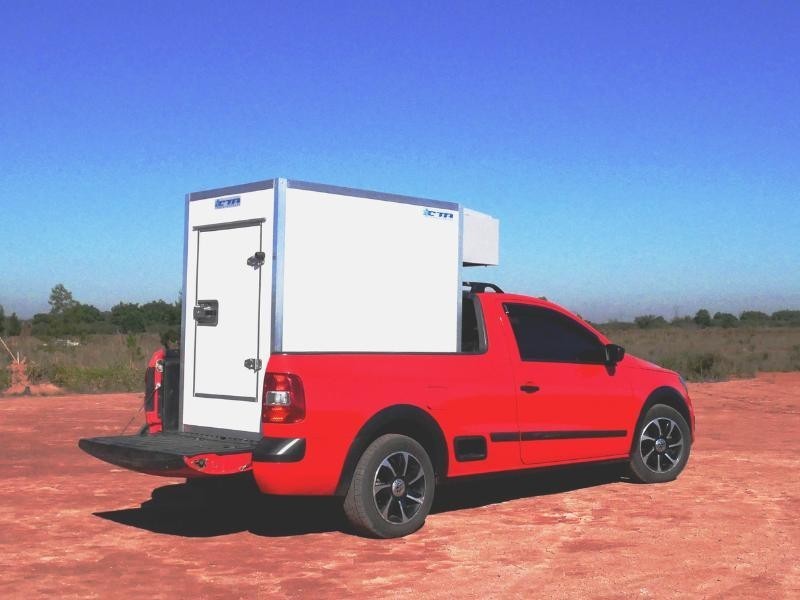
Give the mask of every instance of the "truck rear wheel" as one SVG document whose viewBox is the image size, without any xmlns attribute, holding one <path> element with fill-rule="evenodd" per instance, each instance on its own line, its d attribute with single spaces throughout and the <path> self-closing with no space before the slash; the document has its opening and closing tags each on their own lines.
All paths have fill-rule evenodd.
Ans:
<svg viewBox="0 0 800 600">
<path fill-rule="evenodd" d="M 415 531 L 423 525 L 432 505 L 435 485 L 433 465 L 425 449 L 412 438 L 397 434 L 386 434 L 371 443 L 359 459 L 344 502 L 345 514 L 356 532 L 370 537 L 387 538 L 402 537 Z"/>
</svg>

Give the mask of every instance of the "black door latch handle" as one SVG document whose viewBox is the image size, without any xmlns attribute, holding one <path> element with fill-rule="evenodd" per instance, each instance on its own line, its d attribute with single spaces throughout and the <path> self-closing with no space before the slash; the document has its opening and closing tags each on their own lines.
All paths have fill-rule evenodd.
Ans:
<svg viewBox="0 0 800 600">
<path fill-rule="evenodd" d="M 539 391 L 541 387 L 534 385 L 521 385 L 520 390 L 526 393 L 534 393 Z"/>
<path fill-rule="evenodd" d="M 211 326 L 215 326 L 218 324 L 219 306 L 218 300 L 198 300 L 196 305 L 193 308 L 192 314 L 194 319 L 198 325 Z"/>
</svg>

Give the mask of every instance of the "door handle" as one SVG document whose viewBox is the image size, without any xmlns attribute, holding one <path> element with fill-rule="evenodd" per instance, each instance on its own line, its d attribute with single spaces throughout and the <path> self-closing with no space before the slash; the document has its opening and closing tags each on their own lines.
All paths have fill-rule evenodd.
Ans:
<svg viewBox="0 0 800 600">
<path fill-rule="evenodd" d="M 218 322 L 219 303 L 218 300 L 198 300 L 196 305 L 193 308 L 193 317 L 198 325 L 212 326 L 216 326 Z"/>
<path fill-rule="evenodd" d="M 539 391 L 541 387 L 534 385 L 522 385 L 520 388 L 521 391 L 527 393 L 534 393 Z"/>
</svg>

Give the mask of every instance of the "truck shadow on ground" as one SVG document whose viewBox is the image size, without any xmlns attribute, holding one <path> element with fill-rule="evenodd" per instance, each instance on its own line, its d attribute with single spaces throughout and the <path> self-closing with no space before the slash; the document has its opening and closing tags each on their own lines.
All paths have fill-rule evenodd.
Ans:
<svg viewBox="0 0 800 600">
<path fill-rule="evenodd" d="M 121 524 L 164 534 L 186 537 L 212 537 L 247 531 L 257 535 L 275 537 L 348 530 L 339 499 L 310 497 L 267 497 L 260 493 L 249 475 L 166 485 L 154 490 L 150 499 L 135 508 L 93 513 L 99 517 Z M 468 509 L 519 499 L 560 493 L 623 481 L 622 470 L 616 465 L 570 467 L 533 473 L 485 477 L 448 483 L 437 488 L 432 514 Z"/>
</svg>

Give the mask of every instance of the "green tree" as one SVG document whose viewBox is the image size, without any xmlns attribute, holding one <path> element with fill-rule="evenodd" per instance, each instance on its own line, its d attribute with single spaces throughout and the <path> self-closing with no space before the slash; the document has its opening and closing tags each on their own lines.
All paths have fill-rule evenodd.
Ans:
<svg viewBox="0 0 800 600">
<path fill-rule="evenodd" d="M 666 326 L 667 324 L 666 320 L 661 316 L 653 315 L 642 315 L 634 318 L 634 322 L 637 327 L 644 329 L 656 328 Z"/>
<path fill-rule="evenodd" d="M 173 303 L 168 303 L 162 300 L 145 303 L 141 305 L 140 310 L 145 325 L 180 326 L 180 308 L 179 304 Z"/>
<path fill-rule="evenodd" d="M 63 316 L 66 322 L 74 324 L 94 323 L 103 320 L 103 316 L 100 310 L 91 305 L 76 302 L 75 304 L 64 311 Z"/>
<path fill-rule="evenodd" d="M 712 325 L 721 327 L 726 328 L 736 327 L 738 324 L 738 320 L 736 316 L 730 313 L 715 312 L 712 322 Z"/>
<path fill-rule="evenodd" d="M 761 325 L 765 324 L 769 321 L 770 317 L 766 313 L 759 311 L 743 311 L 740 315 L 739 319 L 742 324 L 753 325 Z"/>
<path fill-rule="evenodd" d="M 676 327 L 691 327 L 694 325 L 694 321 L 692 317 L 688 315 L 681 317 L 676 316 L 670 321 L 670 325 Z"/>
<path fill-rule="evenodd" d="M 120 303 L 111 308 L 111 322 L 123 333 L 137 333 L 145 331 L 145 323 L 139 305 L 135 303 Z"/>
<path fill-rule="evenodd" d="M 52 288 L 48 302 L 51 307 L 51 314 L 60 315 L 77 304 L 73 297 L 71 292 L 65 288 L 63 284 L 60 283 Z"/>
<path fill-rule="evenodd" d="M 52 335 L 51 328 L 54 318 L 53 316 L 47 313 L 38 313 L 33 315 L 31 326 L 31 331 L 32 335 L 42 337 Z"/>
<path fill-rule="evenodd" d="M 5 322 L 5 318 L 4 309 L 2 305 L 0 305 L 0 334 L 4 334 Z"/>
<path fill-rule="evenodd" d="M 708 310 L 704 309 L 700 309 L 696 314 L 694 318 L 694 322 L 701 327 L 706 327 L 710 326 L 712 321 L 711 316 Z"/>
<path fill-rule="evenodd" d="M 781 310 L 774 312 L 771 316 L 771 321 L 777 325 L 788 326 L 800 326 L 800 310 Z"/>
<path fill-rule="evenodd" d="M 10 336 L 19 336 L 21 333 L 21 323 L 18 317 L 14 311 L 11 315 L 7 320 L 7 334 Z"/>
</svg>

